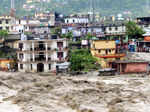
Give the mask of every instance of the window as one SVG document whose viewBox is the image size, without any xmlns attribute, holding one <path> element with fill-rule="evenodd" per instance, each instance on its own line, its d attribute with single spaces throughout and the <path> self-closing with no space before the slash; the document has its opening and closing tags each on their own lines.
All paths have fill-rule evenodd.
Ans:
<svg viewBox="0 0 150 112">
<path fill-rule="evenodd" d="M 67 20 L 67 23 L 69 23 L 69 20 Z"/>
<path fill-rule="evenodd" d="M 113 30 L 111 29 L 113 28 L 109 27 L 109 31 Z"/>
<path fill-rule="evenodd" d="M 57 46 L 58 48 L 63 47 L 63 42 L 57 42 Z"/>
<path fill-rule="evenodd" d="M 108 55 L 108 49 L 105 51 L 106 55 Z"/>
<path fill-rule="evenodd" d="M 75 20 L 73 18 L 73 23 L 75 23 Z"/>
<path fill-rule="evenodd" d="M 51 64 L 49 64 L 49 70 L 51 70 Z"/>
<path fill-rule="evenodd" d="M 9 30 L 9 27 L 6 27 L 6 30 Z"/>
<path fill-rule="evenodd" d="M 63 52 L 57 52 L 57 58 L 63 58 Z"/>
<path fill-rule="evenodd" d="M 33 68 L 32 63 L 31 65 L 31 71 Z"/>
<path fill-rule="evenodd" d="M 9 24 L 9 22 L 10 21 L 6 20 L 6 24 Z"/>
<path fill-rule="evenodd" d="M 23 59 L 24 56 L 21 52 L 19 55 L 19 59 Z"/>
<path fill-rule="evenodd" d="M 23 64 L 20 64 L 20 69 L 23 69 Z"/>
<path fill-rule="evenodd" d="M 19 43 L 19 49 L 22 50 L 23 48 L 23 43 Z"/>
<path fill-rule="evenodd" d="M 101 53 L 101 50 L 98 50 L 99 53 Z"/>
<path fill-rule="evenodd" d="M 116 32 L 118 29 L 118 27 L 115 27 Z"/>
<path fill-rule="evenodd" d="M 120 58 L 116 58 L 116 60 L 120 60 Z"/>
<path fill-rule="evenodd" d="M 19 24 L 21 24 L 21 20 L 19 18 Z"/>
<path fill-rule="evenodd" d="M 2 21 L 0 21 L 0 24 L 2 24 Z"/>
<path fill-rule="evenodd" d="M 111 49 L 109 49 L 109 53 L 111 53 Z"/>
</svg>

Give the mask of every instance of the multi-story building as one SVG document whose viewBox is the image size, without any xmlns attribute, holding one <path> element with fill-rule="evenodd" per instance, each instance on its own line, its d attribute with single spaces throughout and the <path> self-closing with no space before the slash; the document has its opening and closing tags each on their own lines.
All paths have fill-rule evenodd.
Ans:
<svg viewBox="0 0 150 112">
<path fill-rule="evenodd" d="M 116 43 L 114 40 L 94 40 L 93 42 L 92 40 L 91 47 L 91 52 L 93 56 L 99 59 L 100 60 L 98 60 L 102 68 L 109 68 L 109 62 L 111 62 L 117 60 L 123 59 L 123 58 L 125 55 L 125 53 L 119 50 L 122 48 L 117 48 Z"/>
<path fill-rule="evenodd" d="M 44 40 L 27 40 L 19 41 L 18 44 L 19 51 L 17 52 L 18 58 L 18 71 L 23 72 L 48 72 L 55 71 L 57 67 L 56 66 L 61 63 L 67 62 L 68 50 L 68 43 L 66 39 L 48 39 Z"/>
<path fill-rule="evenodd" d="M 125 35 L 126 29 L 126 28 L 125 24 L 109 24 L 105 26 L 104 25 L 104 30 L 106 35 Z"/>
<path fill-rule="evenodd" d="M 65 24 L 84 24 L 89 23 L 89 18 L 87 17 L 82 17 L 74 16 L 72 17 L 66 17 L 65 20 Z"/>
<path fill-rule="evenodd" d="M 13 18 L 10 16 L 0 16 L 0 30 L 5 30 L 12 31 L 13 30 L 13 26 L 14 18 Z"/>
</svg>

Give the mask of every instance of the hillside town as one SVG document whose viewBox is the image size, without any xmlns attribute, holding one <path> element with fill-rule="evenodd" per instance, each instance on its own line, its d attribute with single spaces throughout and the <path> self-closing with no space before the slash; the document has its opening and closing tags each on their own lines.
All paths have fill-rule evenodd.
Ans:
<svg viewBox="0 0 150 112">
<path fill-rule="evenodd" d="M 150 16 L 141 16 L 133 17 L 130 11 L 125 11 L 127 14 L 120 13 L 107 16 L 103 16 L 98 10 L 94 9 L 94 4 L 91 4 L 92 10 L 89 7 L 90 12 L 78 11 L 70 14 L 65 11 L 61 13 L 57 10 L 46 10 L 50 7 L 49 4 L 59 6 L 60 0 L 56 0 L 57 4 L 52 0 L 25 0 L 17 3 L 16 7 L 21 4 L 19 7 L 28 12 L 26 15 L 25 11 L 20 17 L 16 13 L 19 8 L 15 8 L 16 1 L 10 0 L 11 6 L 9 13 L 1 14 L 0 10 L 0 112 L 150 112 L 150 32 Z M 71 0 L 63 0 L 62 4 L 66 5 Z M 71 4 L 78 3 L 77 0 Z"/>
<path fill-rule="evenodd" d="M 149 74 L 150 70 L 149 61 L 148 57 L 150 56 L 150 17 L 141 17 L 133 19 L 125 17 L 119 14 L 120 15 L 104 18 L 96 15 L 86 14 L 72 14 L 65 17 L 63 14 L 51 12 L 37 12 L 32 16 L 27 16 L 19 18 L 16 18 L 13 11 L 11 11 L 10 15 L 0 15 L 0 34 L 1 40 L 0 71 L 13 71 L 37 73 L 37 72 L 48 73 L 52 73 L 56 74 L 60 72 L 70 73 L 77 72 L 83 72 L 99 70 L 100 73 L 107 72 L 111 72 L 114 74 L 142 73 Z M 81 59 L 86 58 L 88 59 Z"/>
</svg>

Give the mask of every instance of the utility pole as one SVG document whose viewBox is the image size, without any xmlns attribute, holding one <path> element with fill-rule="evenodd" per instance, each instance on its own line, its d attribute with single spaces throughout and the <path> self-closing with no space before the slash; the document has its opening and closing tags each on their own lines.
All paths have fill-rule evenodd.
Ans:
<svg viewBox="0 0 150 112">
<path fill-rule="evenodd" d="M 11 0 L 11 9 L 10 14 L 13 18 L 15 15 L 15 0 Z"/>
<path fill-rule="evenodd" d="M 15 8 L 15 4 L 14 0 L 11 0 L 11 9 L 14 9 Z"/>
<path fill-rule="evenodd" d="M 95 23 L 95 4 L 94 0 L 92 0 L 92 11 L 93 17 L 92 18 L 92 22 Z"/>
</svg>

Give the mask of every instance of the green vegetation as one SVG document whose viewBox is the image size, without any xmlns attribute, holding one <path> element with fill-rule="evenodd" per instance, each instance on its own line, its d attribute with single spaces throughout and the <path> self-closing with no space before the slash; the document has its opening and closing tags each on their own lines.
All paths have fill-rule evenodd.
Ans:
<svg viewBox="0 0 150 112">
<path fill-rule="evenodd" d="M 71 51 L 70 55 L 71 69 L 73 71 L 86 71 L 96 69 L 98 69 L 98 67 L 96 63 L 97 61 L 91 54 L 89 51 L 90 50 L 84 49 L 77 49 L 73 51 Z"/>
<path fill-rule="evenodd" d="M 6 30 L 0 30 L 0 39 L 4 39 L 5 40 L 8 35 L 8 31 Z"/>
<path fill-rule="evenodd" d="M 45 11 L 49 10 L 50 11 L 55 11 L 60 12 L 66 14 L 81 12 L 86 12 L 90 11 L 91 4 L 91 0 L 52 0 L 48 3 L 43 3 L 35 2 L 27 5 L 32 5 L 36 6 L 36 8 L 29 11 L 25 11 L 22 7 L 26 0 L 15 0 L 15 4 L 16 10 L 17 15 L 24 15 L 28 14 L 28 15 L 32 14 L 36 11 L 38 10 Z M 128 13 L 128 16 L 148 16 L 150 13 L 149 9 L 145 7 L 147 3 L 147 0 L 94 0 L 95 2 L 94 4 L 96 12 L 98 12 L 103 15 L 109 15 L 121 13 L 125 12 Z M 10 10 L 10 0 L 1 0 L 0 7 L 0 14 L 2 14 L 6 13 L 7 14 Z M 131 12 L 133 13 L 130 13 Z"/>
<path fill-rule="evenodd" d="M 62 34 L 61 36 L 62 38 L 66 38 L 70 40 L 74 39 L 73 38 L 73 36 L 72 32 L 68 32 L 67 34 Z"/>
<path fill-rule="evenodd" d="M 8 36 L 8 31 L 6 30 L 0 30 L 0 39 L 1 39 L 3 43 L 2 42 L 3 46 L 5 46 L 5 41 Z"/>
<path fill-rule="evenodd" d="M 126 33 L 130 38 L 134 38 L 137 39 L 141 37 L 143 37 L 141 36 L 145 33 L 142 29 L 142 28 L 139 27 L 135 22 L 129 21 L 130 22 L 126 23 L 126 27 L 127 29 Z"/>
<path fill-rule="evenodd" d="M 60 38 L 61 34 L 61 27 L 56 27 L 52 29 L 51 32 L 51 33 L 59 36 Z"/>
</svg>

